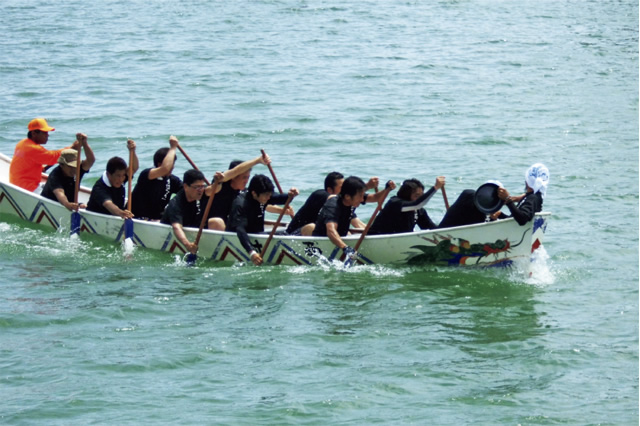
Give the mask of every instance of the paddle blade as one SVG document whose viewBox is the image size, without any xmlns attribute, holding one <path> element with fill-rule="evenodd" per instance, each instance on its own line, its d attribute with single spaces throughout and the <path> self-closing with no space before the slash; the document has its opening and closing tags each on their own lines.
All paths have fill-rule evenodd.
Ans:
<svg viewBox="0 0 640 426">
<path fill-rule="evenodd" d="M 78 211 L 73 211 L 71 215 L 70 234 L 71 235 L 79 234 L 81 225 L 81 216 Z"/>
<path fill-rule="evenodd" d="M 344 266 L 345 268 L 349 268 L 354 265 L 357 261 L 357 256 L 358 256 L 357 252 L 350 247 L 345 248 L 345 259 Z"/>
<path fill-rule="evenodd" d="M 125 228 L 125 239 L 132 239 L 134 235 L 134 224 L 132 219 L 126 219 L 124 224 Z"/>
<path fill-rule="evenodd" d="M 188 267 L 189 266 L 194 266 L 196 262 L 198 257 L 197 255 L 192 253 L 188 253 L 185 257 L 185 261 Z"/>
</svg>

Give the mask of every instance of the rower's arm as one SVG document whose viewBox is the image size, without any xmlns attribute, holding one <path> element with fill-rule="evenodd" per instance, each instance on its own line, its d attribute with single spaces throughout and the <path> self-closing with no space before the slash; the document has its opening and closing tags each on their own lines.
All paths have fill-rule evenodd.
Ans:
<svg viewBox="0 0 640 426">
<path fill-rule="evenodd" d="M 384 189 L 376 192 L 372 194 L 365 193 L 364 202 L 367 203 L 375 202 L 379 202 L 385 198 L 390 190 L 394 190 L 396 188 L 396 184 L 390 179 L 386 184 Z"/>
<path fill-rule="evenodd" d="M 75 210 L 75 207 L 73 203 L 69 202 L 69 201 L 65 193 L 63 188 L 57 188 L 53 190 L 53 193 L 57 199 L 59 203 L 69 210 Z"/>
<path fill-rule="evenodd" d="M 222 185 L 221 184 L 224 180 L 224 175 L 222 172 L 216 171 L 214 175 L 214 182 L 210 185 L 205 188 L 205 194 L 207 197 L 211 197 L 215 189 L 215 194 L 217 194 L 222 189 Z"/>
<path fill-rule="evenodd" d="M 112 215 L 120 217 L 124 219 L 131 218 L 133 218 L 133 214 L 127 210 L 122 210 L 111 200 L 107 200 L 103 203 L 103 207 L 109 211 Z"/>
<path fill-rule="evenodd" d="M 81 166 L 84 171 L 89 171 L 95 162 L 95 157 L 94 153 L 92 149 L 88 143 L 88 139 L 86 135 L 87 134 L 79 133 L 76 136 L 77 139 L 83 147 L 86 158 L 81 162 Z"/>
<path fill-rule="evenodd" d="M 337 222 L 328 222 L 326 225 L 327 236 L 333 244 L 337 246 L 341 250 L 345 248 L 347 245 L 342 239 L 339 234 L 337 230 Z"/>
<path fill-rule="evenodd" d="M 351 220 L 351 227 L 358 229 L 363 229 L 367 226 L 366 225 L 360 218 L 356 217 Z"/>
<path fill-rule="evenodd" d="M 182 225 L 178 222 L 174 222 L 176 223 L 172 223 L 172 228 L 175 236 L 185 247 L 188 251 L 194 254 L 197 252 L 197 245 L 189 241 L 184 231 Z"/>
<path fill-rule="evenodd" d="M 281 214 L 283 210 L 283 207 L 278 206 L 269 204 L 265 207 L 266 212 L 277 214 Z M 287 214 L 291 216 L 295 215 L 295 212 L 291 206 L 288 206 L 286 212 L 285 210 L 285 214 Z"/>
<path fill-rule="evenodd" d="M 170 147 L 162 162 L 159 167 L 152 168 L 149 172 L 148 177 L 149 180 L 152 180 L 169 175 L 173 169 L 176 157 L 176 152 L 178 144 L 178 140 L 175 136 L 171 136 L 169 140 Z"/>
<path fill-rule="evenodd" d="M 251 160 L 246 161 L 242 163 L 231 169 L 224 172 L 224 178 L 223 182 L 228 181 L 244 173 L 252 168 L 258 164 L 269 164 L 270 160 L 268 156 L 264 157 L 262 155 Z"/>
</svg>

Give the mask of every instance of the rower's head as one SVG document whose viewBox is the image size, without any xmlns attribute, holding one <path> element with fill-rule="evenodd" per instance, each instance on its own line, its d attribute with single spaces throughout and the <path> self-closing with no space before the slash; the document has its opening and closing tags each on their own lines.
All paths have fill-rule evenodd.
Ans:
<svg viewBox="0 0 640 426">
<path fill-rule="evenodd" d="M 230 184 L 233 189 L 238 190 L 244 190 L 248 184 L 251 173 L 251 168 L 243 173 L 237 176 L 230 180 Z M 241 164 L 244 161 L 238 160 L 233 160 L 229 165 L 228 171 Z"/>
<path fill-rule="evenodd" d="M 153 159 L 154 163 L 154 167 L 159 168 L 162 164 L 169 151 L 169 148 L 165 147 L 158 149 L 155 153 Z M 171 171 L 173 171 L 175 164 L 177 158 L 175 156 L 174 159 L 171 169 Z"/>
<path fill-rule="evenodd" d="M 43 145 L 47 143 L 49 135 L 48 132 L 56 130 L 54 128 L 49 126 L 44 118 L 35 118 L 29 122 L 28 127 L 28 133 L 27 137 L 31 140 L 40 145 Z"/>
<path fill-rule="evenodd" d="M 528 194 L 530 192 L 535 193 L 540 192 L 543 199 L 544 199 L 548 185 L 549 181 L 549 176 L 550 174 L 548 168 L 544 164 L 540 163 L 536 163 L 527 170 L 525 174 L 525 189 Z"/>
<path fill-rule="evenodd" d="M 120 157 L 112 157 L 107 163 L 106 170 L 108 179 L 112 187 L 116 188 L 120 188 L 125 182 L 127 177 L 127 165 L 124 159 Z"/>
<path fill-rule="evenodd" d="M 193 201 L 201 199 L 207 186 L 204 175 L 200 170 L 190 169 L 185 172 L 183 176 L 183 187 L 188 201 Z"/>
<path fill-rule="evenodd" d="M 405 180 L 398 191 L 397 196 L 403 200 L 408 201 L 414 201 L 424 194 L 424 185 L 417 179 L 413 178 Z"/>
<path fill-rule="evenodd" d="M 74 149 L 64 149 L 58 159 L 58 163 L 60 168 L 65 176 L 71 177 L 75 176 L 77 164 L 77 151 Z"/>
<path fill-rule="evenodd" d="M 340 193 L 344 180 L 344 176 L 340 173 L 335 171 L 328 174 L 325 179 L 324 183 L 324 187 L 327 192 L 331 195 L 336 195 Z"/>
<path fill-rule="evenodd" d="M 366 189 L 366 185 L 364 181 L 358 177 L 354 176 L 350 176 L 344 180 L 340 193 L 340 197 L 344 205 L 352 207 L 357 207 L 363 202 L 364 198 L 364 194 Z"/>
<path fill-rule="evenodd" d="M 271 180 L 267 176 L 260 174 L 256 174 L 251 180 L 249 184 L 248 190 L 253 199 L 257 201 L 261 204 L 266 204 L 271 197 L 274 190 L 274 186 Z"/>
</svg>

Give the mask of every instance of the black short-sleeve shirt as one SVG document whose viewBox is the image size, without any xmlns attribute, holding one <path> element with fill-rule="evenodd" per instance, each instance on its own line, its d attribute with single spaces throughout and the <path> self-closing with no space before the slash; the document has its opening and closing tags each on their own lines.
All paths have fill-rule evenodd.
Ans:
<svg viewBox="0 0 640 426">
<path fill-rule="evenodd" d="M 330 222 L 334 222 L 337 223 L 337 230 L 340 236 L 346 236 L 348 233 L 350 225 L 352 219 L 356 217 L 354 207 L 345 206 L 342 201 L 342 197 L 338 196 L 327 199 L 327 200 L 319 213 L 313 233 L 314 236 L 327 236 L 326 224 Z"/>
<path fill-rule="evenodd" d="M 315 223 L 318 217 L 319 212 L 322 208 L 330 195 L 326 190 L 321 189 L 313 192 L 308 198 L 302 207 L 298 211 L 288 226 L 286 231 L 288 234 L 292 234 L 297 230 L 310 223 Z"/>
<path fill-rule="evenodd" d="M 403 199 L 397 196 L 392 197 L 387 203 L 376 218 L 369 231 L 370 234 L 389 234 L 411 232 L 414 230 L 416 224 L 422 229 L 432 229 L 436 228 L 436 224 L 431 220 L 426 211 L 422 206 L 431 198 L 436 191 L 434 187 L 432 187 L 420 197 L 413 201 Z"/>
<path fill-rule="evenodd" d="M 53 191 L 57 189 L 62 188 L 69 202 L 73 202 L 75 197 L 75 175 L 71 177 L 65 175 L 60 166 L 56 166 L 50 174 L 44 187 L 41 193 L 43 197 L 56 201 L 58 201 Z M 80 180 L 88 172 L 81 167 L 80 170 Z"/>
<path fill-rule="evenodd" d="M 106 201 L 111 200 L 116 206 L 122 210 L 125 210 L 125 194 L 126 196 L 125 184 L 121 185 L 119 188 L 115 188 L 105 183 L 106 176 L 104 175 L 99 179 L 97 180 L 92 189 L 88 204 L 87 205 L 87 210 L 109 215 L 112 213 L 103 206 Z M 128 175 L 125 180 L 125 183 L 128 181 Z"/>
<path fill-rule="evenodd" d="M 222 184 L 220 191 L 216 193 L 209 213 L 208 218 L 218 217 L 223 219 L 227 224 L 229 217 L 233 202 L 241 191 L 231 188 L 231 181 L 227 181 Z"/>
<path fill-rule="evenodd" d="M 174 198 L 173 197 L 167 206 L 162 216 L 161 222 L 167 224 L 179 223 L 184 227 L 192 227 L 199 228 L 202 218 L 204 208 L 209 198 L 205 196 L 200 200 L 189 202 L 186 197 L 185 189 L 181 189 Z"/>
<path fill-rule="evenodd" d="M 136 185 L 133 191 L 132 202 L 132 212 L 136 218 L 142 218 L 154 220 L 159 220 L 171 198 L 171 195 L 179 192 L 182 188 L 182 182 L 178 177 L 173 174 L 155 179 L 149 180 L 149 174 L 151 167 L 142 171 L 138 178 Z"/>
</svg>

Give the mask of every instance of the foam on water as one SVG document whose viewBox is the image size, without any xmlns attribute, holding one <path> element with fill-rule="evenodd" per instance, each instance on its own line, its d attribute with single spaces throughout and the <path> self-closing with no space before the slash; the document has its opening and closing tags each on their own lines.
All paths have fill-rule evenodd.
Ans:
<svg viewBox="0 0 640 426">
<path fill-rule="evenodd" d="M 122 245 L 123 255 L 125 259 L 130 260 L 133 258 L 134 252 L 136 248 L 132 238 L 125 238 L 122 243 Z"/>
<path fill-rule="evenodd" d="M 552 265 L 550 257 L 542 244 L 538 249 L 533 252 L 531 258 L 530 273 L 525 282 L 529 284 L 540 285 L 549 285 L 555 283 L 555 276 L 551 268 Z"/>
<path fill-rule="evenodd" d="M 369 274 L 378 277 L 401 277 L 405 275 L 409 269 L 408 268 L 396 269 L 383 265 L 373 264 L 375 265 L 366 265 L 358 264 L 348 267 L 342 262 L 338 260 L 329 261 L 329 260 L 320 255 L 324 260 L 319 262 L 312 266 L 304 265 L 291 266 L 285 267 L 287 271 L 292 274 L 307 274 L 319 272 L 339 272 L 351 274 Z"/>
</svg>

